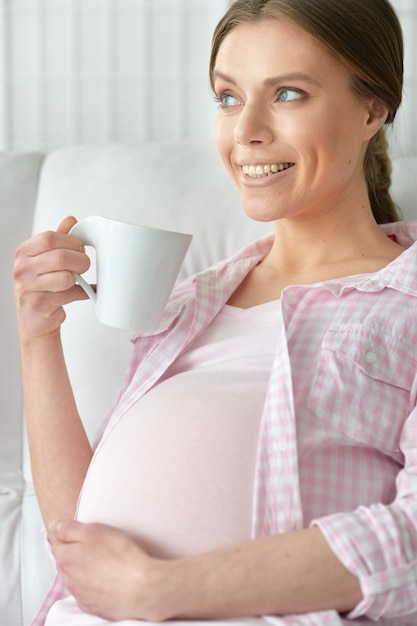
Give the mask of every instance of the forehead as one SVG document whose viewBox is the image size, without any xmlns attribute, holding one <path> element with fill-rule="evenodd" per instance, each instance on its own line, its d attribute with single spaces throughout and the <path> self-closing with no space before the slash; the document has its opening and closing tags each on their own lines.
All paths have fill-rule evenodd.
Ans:
<svg viewBox="0 0 417 626">
<path fill-rule="evenodd" d="M 308 32 L 299 26 L 283 19 L 272 18 L 246 23 L 235 27 L 227 34 L 218 51 L 214 70 L 238 78 L 239 73 L 243 75 L 257 74 L 264 79 L 267 73 L 271 76 L 287 73 L 306 73 L 319 80 L 333 81 L 337 79 L 345 84 L 349 80 L 350 74 L 341 61 Z"/>
</svg>

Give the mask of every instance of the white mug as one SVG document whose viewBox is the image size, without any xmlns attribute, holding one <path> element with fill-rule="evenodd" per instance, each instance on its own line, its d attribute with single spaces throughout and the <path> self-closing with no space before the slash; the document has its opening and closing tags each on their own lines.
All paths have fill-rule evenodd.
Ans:
<svg viewBox="0 0 417 626">
<path fill-rule="evenodd" d="M 70 233 L 81 240 L 85 244 L 95 248 L 97 263 L 97 285 L 95 291 L 87 281 L 78 274 L 74 274 L 77 281 L 92 300 L 98 320 L 104 324 L 118 328 L 141 331 L 151 331 L 156 329 L 180 269 L 191 240 L 191 235 L 117 221 L 100 216 L 91 216 L 75 224 Z"/>
</svg>

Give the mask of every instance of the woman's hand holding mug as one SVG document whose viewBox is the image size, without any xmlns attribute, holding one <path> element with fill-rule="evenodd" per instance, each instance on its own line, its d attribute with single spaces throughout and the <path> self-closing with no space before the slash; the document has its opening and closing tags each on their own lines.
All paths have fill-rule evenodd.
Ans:
<svg viewBox="0 0 417 626">
<path fill-rule="evenodd" d="M 49 231 L 35 235 L 19 247 L 16 252 L 14 271 L 15 297 L 20 335 L 35 336 L 42 336 L 57 332 L 65 318 L 64 304 L 88 298 L 76 281 L 73 273 L 84 273 L 90 265 L 90 261 L 84 250 L 84 244 L 77 238 L 67 233 L 76 223 L 76 218 L 68 217 L 61 222 L 56 232 Z"/>
</svg>

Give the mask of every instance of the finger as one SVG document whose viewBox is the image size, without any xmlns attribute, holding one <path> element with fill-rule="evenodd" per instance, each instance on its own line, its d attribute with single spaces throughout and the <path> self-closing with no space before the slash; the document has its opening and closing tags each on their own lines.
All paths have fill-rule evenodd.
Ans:
<svg viewBox="0 0 417 626">
<path fill-rule="evenodd" d="M 71 288 L 63 291 L 58 292 L 54 294 L 54 300 L 57 307 L 64 306 L 76 301 L 81 301 L 89 299 L 88 295 L 80 285 L 74 284 Z M 92 285 L 93 290 L 95 285 Z"/>
<path fill-rule="evenodd" d="M 57 229 L 57 232 L 62 233 L 68 234 L 72 227 L 77 223 L 77 219 L 73 216 L 67 216 L 62 220 Z"/>
<path fill-rule="evenodd" d="M 39 292 L 50 292 L 55 293 L 71 289 L 75 283 L 74 273 L 81 274 L 87 270 L 90 264 L 90 258 L 84 254 L 73 250 L 61 249 L 48 250 L 33 257 L 21 254 L 16 256 L 14 268 L 15 289 L 17 294 L 25 294 Z"/>
<path fill-rule="evenodd" d="M 73 302 L 85 300 L 89 297 L 79 285 L 75 285 L 70 289 L 60 292 L 53 293 L 49 292 L 31 292 L 25 295 L 20 301 L 19 311 L 20 309 L 24 315 L 38 315 L 49 319 L 59 309 Z"/>
<path fill-rule="evenodd" d="M 22 256 L 33 257 L 53 249 L 71 249 L 80 252 L 84 252 L 85 249 L 83 243 L 77 238 L 68 234 L 51 231 L 47 231 L 37 234 L 21 244 L 16 251 L 16 259 Z"/>
<path fill-rule="evenodd" d="M 88 256 L 83 253 L 65 248 L 48 250 L 48 251 L 39 255 L 33 261 L 32 266 L 32 270 L 35 275 L 39 277 L 45 276 L 46 279 L 50 278 L 54 279 L 54 275 L 67 272 L 68 274 L 66 282 L 60 290 L 71 287 L 76 282 L 72 274 L 73 272 L 81 274 L 87 271 L 90 265 L 90 260 Z"/>
<path fill-rule="evenodd" d="M 73 543 L 81 541 L 84 532 L 85 524 L 74 520 L 66 520 L 64 521 L 52 521 L 48 526 L 48 533 L 51 543 L 53 543 L 57 541 L 65 543 Z"/>
</svg>

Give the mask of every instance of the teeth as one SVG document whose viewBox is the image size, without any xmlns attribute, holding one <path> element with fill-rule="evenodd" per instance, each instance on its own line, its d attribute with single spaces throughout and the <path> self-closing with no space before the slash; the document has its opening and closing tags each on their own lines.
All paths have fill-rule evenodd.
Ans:
<svg viewBox="0 0 417 626">
<path fill-rule="evenodd" d="M 278 164 L 274 164 L 256 165 L 258 166 L 250 165 L 246 165 L 242 166 L 242 170 L 244 174 L 252 178 L 258 178 L 268 176 L 275 173 L 283 171 L 291 167 L 294 163 L 282 163 Z"/>
</svg>

